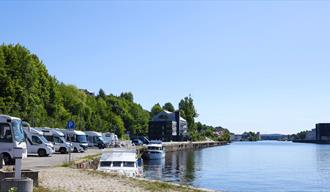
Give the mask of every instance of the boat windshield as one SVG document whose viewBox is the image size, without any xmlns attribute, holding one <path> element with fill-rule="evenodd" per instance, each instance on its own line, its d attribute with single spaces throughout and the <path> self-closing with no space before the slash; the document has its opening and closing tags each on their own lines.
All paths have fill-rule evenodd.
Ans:
<svg viewBox="0 0 330 192">
<path fill-rule="evenodd" d="M 76 138 L 77 142 L 82 143 L 87 143 L 86 135 L 76 135 Z"/>
<path fill-rule="evenodd" d="M 123 166 L 126 167 L 134 167 L 134 162 L 123 162 Z"/>
<path fill-rule="evenodd" d="M 119 161 L 114 161 L 113 163 L 113 167 L 121 167 L 121 162 Z"/>
<path fill-rule="evenodd" d="M 100 164 L 101 167 L 110 167 L 111 165 L 111 161 L 101 161 Z"/>
<path fill-rule="evenodd" d="M 15 141 L 20 142 L 24 142 L 25 140 L 25 138 L 24 133 L 22 127 L 22 121 L 20 120 L 13 120 L 11 123 L 13 131 Z"/>
<path fill-rule="evenodd" d="M 148 149 L 151 150 L 162 150 L 162 147 L 157 147 L 149 146 Z"/>
</svg>

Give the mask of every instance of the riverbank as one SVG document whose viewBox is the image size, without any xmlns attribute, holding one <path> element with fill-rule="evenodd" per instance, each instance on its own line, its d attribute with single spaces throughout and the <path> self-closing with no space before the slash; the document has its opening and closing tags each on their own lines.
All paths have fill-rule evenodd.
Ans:
<svg viewBox="0 0 330 192">
<path fill-rule="evenodd" d="M 101 154 L 101 151 L 96 149 L 90 149 L 85 153 L 72 154 L 71 158 L 75 161 L 69 164 L 67 156 L 68 155 L 56 154 L 51 157 L 40 158 L 36 157 L 30 157 L 22 162 L 24 166 L 33 169 L 37 169 L 39 172 L 39 186 L 41 186 L 34 191 L 38 192 L 73 192 L 84 191 L 88 192 L 119 191 L 168 191 L 172 192 L 181 191 L 198 192 L 207 191 L 211 191 L 213 190 L 195 188 L 190 186 L 141 178 L 132 178 L 95 171 L 97 167 L 99 158 Z M 205 147 L 224 145 L 226 143 L 218 142 L 202 141 L 204 142 L 176 142 L 164 143 L 168 150 L 166 151 L 176 150 L 195 149 Z M 139 150 L 143 150 L 142 145 Z"/>
<path fill-rule="evenodd" d="M 165 149 L 166 152 L 178 151 L 190 149 L 199 149 L 203 148 L 219 146 L 228 144 L 227 142 L 221 141 L 197 141 L 195 142 L 164 142 L 163 145 Z"/>
<path fill-rule="evenodd" d="M 181 191 L 188 192 L 209 192 L 213 190 L 196 188 L 189 186 L 155 180 L 151 180 L 143 178 L 132 178 L 109 173 L 100 172 L 96 171 L 101 153 L 97 153 L 93 151 L 87 155 L 81 157 L 70 163 L 64 161 L 62 165 L 45 166 L 39 167 L 39 186 L 41 187 L 35 189 L 36 192 L 78 192 L 82 191 L 87 192 L 93 192 L 116 191 L 120 192 L 131 191 L 138 192 L 142 191 L 151 192 L 161 191 L 172 192 L 177 192 Z"/>
<path fill-rule="evenodd" d="M 124 192 L 128 191 L 137 192 L 157 192 L 155 191 L 177 192 L 181 191 L 188 192 L 209 192 L 212 190 L 194 188 L 189 186 L 175 184 L 158 181 L 144 179 L 142 178 L 131 178 L 114 174 L 99 172 L 94 170 L 86 169 L 78 169 L 66 167 L 52 167 L 40 171 L 40 186 L 45 189 L 52 189 L 50 190 L 43 190 L 50 192 L 78 192 L 82 191 L 87 192 L 100 192 L 109 191 Z"/>
</svg>

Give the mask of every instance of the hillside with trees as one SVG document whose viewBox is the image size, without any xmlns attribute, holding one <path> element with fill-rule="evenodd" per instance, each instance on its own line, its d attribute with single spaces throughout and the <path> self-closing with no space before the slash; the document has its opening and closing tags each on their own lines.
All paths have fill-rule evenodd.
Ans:
<svg viewBox="0 0 330 192">
<path fill-rule="evenodd" d="M 140 104 L 134 103 L 133 93 L 122 93 L 119 97 L 111 94 L 107 95 L 101 88 L 97 96 L 91 95 L 73 85 L 68 85 L 60 82 L 54 77 L 49 74 L 45 66 L 39 58 L 21 45 L 0 45 L 0 113 L 7 114 L 20 117 L 29 122 L 33 126 L 61 127 L 65 127 L 68 120 L 71 119 L 75 121 L 78 129 L 85 130 L 108 131 L 115 132 L 120 137 L 124 135 L 125 131 L 129 131 L 132 134 L 146 134 L 148 129 L 149 112 L 143 109 Z"/>
<path fill-rule="evenodd" d="M 134 95 L 130 92 L 122 93 L 118 96 L 111 94 L 106 94 L 101 88 L 96 96 L 85 89 L 80 89 L 73 85 L 64 84 L 49 74 L 44 64 L 37 56 L 21 45 L 3 45 L 0 46 L 0 113 L 19 117 L 29 122 L 32 126 L 39 127 L 51 127 L 64 128 L 69 119 L 76 121 L 76 128 L 80 130 L 92 130 L 104 132 L 115 132 L 120 138 L 129 132 L 132 135 L 147 135 L 148 131 L 148 124 L 151 117 L 163 110 L 174 112 L 175 108 L 169 101 L 162 106 L 158 103 L 153 106 L 150 112 L 143 109 L 141 105 L 134 102 Z M 187 120 L 189 134 L 192 140 L 202 140 L 207 138 L 216 139 L 220 139 L 214 133 L 214 127 L 205 125 L 200 123 L 195 123 L 195 119 L 198 115 L 193 103 L 193 99 L 189 96 L 184 98 L 179 102 L 178 106 L 181 116 Z M 220 138 L 228 138 L 227 136 L 223 137 Z"/>
</svg>

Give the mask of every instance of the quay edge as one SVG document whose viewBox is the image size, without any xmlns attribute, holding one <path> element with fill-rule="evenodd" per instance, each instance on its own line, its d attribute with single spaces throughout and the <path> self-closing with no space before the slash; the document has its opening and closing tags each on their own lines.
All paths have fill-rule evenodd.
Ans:
<svg viewBox="0 0 330 192">
<path fill-rule="evenodd" d="M 197 142 L 167 142 L 163 143 L 163 147 L 164 146 L 166 152 L 177 151 L 185 150 L 190 149 L 198 149 L 210 147 L 220 146 L 228 144 L 227 142 L 219 141 L 199 141 Z"/>
</svg>

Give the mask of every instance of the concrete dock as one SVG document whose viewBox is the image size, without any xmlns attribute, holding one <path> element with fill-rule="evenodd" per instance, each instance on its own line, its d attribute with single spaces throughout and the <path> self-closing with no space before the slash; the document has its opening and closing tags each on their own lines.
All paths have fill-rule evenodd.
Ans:
<svg viewBox="0 0 330 192">
<path fill-rule="evenodd" d="M 174 151 L 178 151 L 190 149 L 198 149 L 202 148 L 213 147 L 217 146 L 226 145 L 227 143 L 228 142 L 218 141 L 200 141 L 196 142 L 163 142 L 163 146 L 164 146 L 166 152 Z"/>
</svg>

